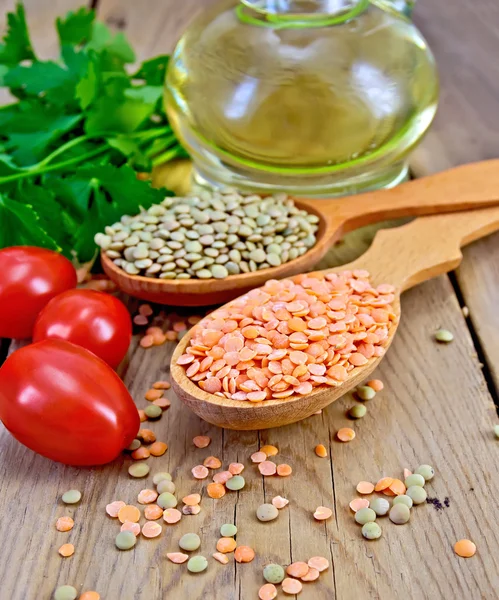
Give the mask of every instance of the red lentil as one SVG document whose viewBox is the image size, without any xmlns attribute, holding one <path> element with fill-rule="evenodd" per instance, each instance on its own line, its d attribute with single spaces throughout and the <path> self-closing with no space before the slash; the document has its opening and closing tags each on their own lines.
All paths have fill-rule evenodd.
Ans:
<svg viewBox="0 0 499 600">
<path fill-rule="evenodd" d="M 65 516 L 59 518 L 56 523 L 56 529 L 61 532 L 66 532 L 71 530 L 74 526 L 74 520 L 70 517 Z"/>
<path fill-rule="evenodd" d="M 74 545 L 72 544 L 66 543 L 68 544 L 64 544 L 59 548 L 58 553 L 63 557 L 69 557 L 73 555 L 75 550 Z"/>
<path fill-rule="evenodd" d="M 211 438 L 207 436 L 195 436 L 193 439 L 193 444 L 198 448 L 206 448 L 211 442 Z"/>
</svg>

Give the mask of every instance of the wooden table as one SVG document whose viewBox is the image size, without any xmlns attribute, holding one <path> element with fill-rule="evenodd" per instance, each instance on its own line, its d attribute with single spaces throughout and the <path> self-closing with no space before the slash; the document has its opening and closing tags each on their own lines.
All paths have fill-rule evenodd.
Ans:
<svg viewBox="0 0 499 600">
<path fill-rule="evenodd" d="M 494 403 L 497 398 L 499 351 L 498 271 L 499 234 L 466 248 L 462 266 L 454 273 L 422 285 L 403 296 L 403 320 L 396 340 L 377 375 L 385 382 L 385 390 L 369 403 L 367 416 L 355 425 L 357 439 L 344 445 L 334 441 L 337 429 L 348 424 L 344 412 L 353 402 L 349 396 L 304 422 L 279 429 L 256 432 L 222 431 L 197 419 L 169 392 L 173 407 L 153 428 L 170 446 L 166 456 L 152 460 L 153 472 L 166 469 L 173 474 L 180 496 L 205 489 L 204 483 L 193 480 L 189 469 L 211 453 L 224 462 L 241 461 L 246 464 L 247 485 L 243 492 L 229 494 L 217 501 L 204 497 L 200 515 L 184 517 L 179 525 L 166 528 L 160 540 L 141 540 L 133 552 L 119 552 L 113 548 L 117 525 L 105 515 L 105 505 L 115 498 L 133 502 L 145 483 L 127 478 L 128 458 L 98 469 L 77 469 L 50 462 L 23 448 L 3 430 L 0 435 L 0 539 L 2 548 L 0 598 L 7 600 L 47 600 L 58 585 L 71 584 L 81 590 L 96 589 L 104 600 L 253 600 L 262 581 L 262 566 L 270 561 L 286 564 L 320 554 L 329 558 L 332 566 L 316 583 L 305 585 L 301 600 L 423 598 L 436 599 L 496 599 L 499 594 L 499 530 L 496 517 L 499 492 L 499 447 L 492 430 L 497 419 Z M 442 78 L 442 95 L 438 117 L 425 141 L 412 158 L 413 173 L 420 176 L 461 163 L 494 157 L 499 154 L 499 5 L 491 0 L 433 2 L 421 0 L 415 18 L 436 54 Z M 432 497 L 449 499 L 449 507 L 438 511 L 431 505 L 416 507 L 409 525 L 399 527 L 382 520 L 384 536 L 374 544 L 364 541 L 348 507 L 360 479 L 372 480 L 429 462 L 438 472 L 428 489 Z M 170 50 L 187 21 L 209 0 L 100 0 L 95 3 L 99 16 L 113 27 L 126 31 L 141 58 Z M 184 566 L 172 565 L 165 557 L 183 533 L 196 530 L 203 538 L 201 553 L 211 556 L 221 523 L 234 522 L 239 526 L 238 543 L 253 546 L 258 556 L 252 564 L 222 566 L 211 559 L 208 571 L 198 576 L 188 575 Z M 167 377 L 173 343 L 145 352 L 134 338 L 123 375 L 139 406 L 146 404 L 142 396 L 153 381 Z M 44 57 L 55 54 L 53 27 L 54 16 L 80 4 L 79 0 L 26 0 L 34 41 Z M 292 478 L 259 478 L 248 456 L 266 442 L 279 447 L 279 459 L 294 466 Z M 321 266 L 340 264 L 360 253 L 372 238 L 372 230 L 358 232 L 333 250 Z M 255 508 L 279 493 L 291 500 L 275 522 L 264 524 L 255 521 Z M 477 556 L 467 561 L 452 553 L 455 540 L 470 537 L 478 546 Z M 70 487 L 83 491 L 82 503 L 75 508 L 64 508 L 59 497 Z M 454 344 L 437 346 L 431 335 L 441 325 L 455 332 Z M 76 524 L 70 535 L 56 532 L 54 525 L 57 516 L 73 514 Z M 336 513 L 329 522 L 316 523 L 311 515 L 318 504 L 332 507 Z M 198 434 L 211 435 L 212 445 L 204 450 L 194 449 L 191 439 Z M 77 547 L 74 557 L 62 560 L 56 549 L 67 540 Z M 328 448 L 329 459 L 316 458 L 313 449 L 320 442 Z M 15 0 L 0 0 L 2 14 Z M 462 306 L 469 308 L 469 317 L 463 316 Z"/>
</svg>

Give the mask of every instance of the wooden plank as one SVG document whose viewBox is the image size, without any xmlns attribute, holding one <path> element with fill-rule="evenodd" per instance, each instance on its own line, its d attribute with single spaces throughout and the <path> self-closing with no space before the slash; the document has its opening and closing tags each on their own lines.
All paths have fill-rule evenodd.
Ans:
<svg viewBox="0 0 499 600">
<path fill-rule="evenodd" d="M 499 63 L 490 58 L 498 53 L 499 37 L 497 25 L 499 18 L 499 4 L 485 0 L 473 3 L 461 0 L 450 3 L 418 3 L 415 17 L 435 54 L 440 71 L 442 90 L 439 110 L 434 125 L 421 147 L 415 153 L 411 161 L 413 172 L 419 176 L 445 169 L 454 165 L 498 156 L 499 123 L 497 119 L 499 88 Z M 499 275 L 496 258 L 499 251 L 499 234 L 475 244 L 464 252 L 464 260 L 456 275 L 464 300 L 470 311 L 470 323 L 474 326 L 495 386 L 499 387 L 499 341 L 496 334 L 499 323 L 497 308 L 497 291 L 499 287 Z"/>
<path fill-rule="evenodd" d="M 176 0 L 148 0 L 146 4 L 130 0 L 100 0 L 98 6 L 98 16 L 114 29 L 124 31 L 130 40 L 133 47 L 137 52 L 137 59 L 142 60 L 159 54 L 170 53 L 173 49 L 175 44 L 187 25 L 195 16 L 198 12 L 213 4 L 218 0 L 184 0 L 180 3 Z"/>
</svg>

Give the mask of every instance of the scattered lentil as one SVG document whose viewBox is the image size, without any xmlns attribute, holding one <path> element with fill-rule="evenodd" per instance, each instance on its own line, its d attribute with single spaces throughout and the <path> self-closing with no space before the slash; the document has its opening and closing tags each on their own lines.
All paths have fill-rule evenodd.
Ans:
<svg viewBox="0 0 499 600">
<path fill-rule="evenodd" d="M 119 511 L 122 507 L 126 506 L 126 503 L 122 501 L 114 501 L 106 506 L 106 512 L 109 516 L 113 518 L 117 518 L 119 513 Z"/>
<path fill-rule="evenodd" d="M 216 469 L 220 468 L 222 463 L 221 462 L 218 458 L 213 456 L 209 456 L 203 461 L 203 465 L 206 467 L 210 469 Z"/>
<path fill-rule="evenodd" d="M 188 533 L 183 535 L 180 539 L 178 543 L 180 548 L 189 551 L 193 551 L 198 549 L 201 545 L 201 541 L 198 535 L 194 533 Z"/>
<path fill-rule="evenodd" d="M 415 505 L 421 504 L 425 502 L 427 497 L 427 492 L 423 487 L 419 486 L 412 486 L 407 489 L 407 494 L 413 501 Z"/>
<path fill-rule="evenodd" d="M 258 594 L 259 600 L 274 600 L 277 596 L 277 590 L 275 586 L 271 583 L 264 584 L 259 590 Z"/>
<path fill-rule="evenodd" d="M 135 478 L 142 478 L 148 475 L 150 468 L 146 463 L 142 462 L 138 462 L 133 464 L 129 466 L 128 471 L 129 475 Z"/>
<path fill-rule="evenodd" d="M 226 490 L 223 484 L 217 482 L 208 484 L 207 488 L 207 493 L 210 498 L 217 499 L 221 498 L 226 494 Z M 227 484 L 233 479 L 235 478 L 231 478 L 231 479 L 227 481 Z M 232 489 L 227 485 L 228 489 Z"/>
<path fill-rule="evenodd" d="M 77 590 L 72 586 L 68 585 L 64 585 L 57 588 L 54 593 L 54 600 L 74 600 L 77 598 L 78 594 Z"/>
<path fill-rule="evenodd" d="M 185 554 L 178 552 L 174 552 L 172 553 L 167 553 L 167 558 L 172 562 L 176 564 L 181 564 L 186 562 L 189 558 L 189 556 Z"/>
<path fill-rule="evenodd" d="M 300 578 L 304 576 L 308 573 L 310 567 L 307 563 L 298 561 L 290 564 L 286 569 L 286 574 L 296 578 Z"/>
<path fill-rule="evenodd" d="M 291 475 L 292 473 L 292 469 L 290 465 L 283 463 L 284 464 L 277 465 L 277 473 L 279 476 L 286 477 Z"/>
<path fill-rule="evenodd" d="M 393 478 L 387 477 L 383 477 L 385 478 L 380 479 L 375 486 L 374 490 L 377 492 L 382 491 L 390 487 L 390 485 L 394 482 Z"/>
<path fill-rule="evenodd" d="M 404 482 L 407 488 L 411 487 L 412 486 L 417 486 L 424 487 L 424 486 L 426 482 L 423 476 L 419 474 L 415 473 L 416 474 L 412 474 L 405 478 L 405 482 Z"/>
<path fill-rule="evenodd" d="M 314 515 L 313 515 L 315 519 L 320 521 L 329 519 L 332 516 L 333 512 L 330 508 L 320 506 L 315 510 Z"/>
<path fill-rule="evenodd" d="M 298 594 L 302 591 L 303 587 L 302 583 L 298 579 L 285 578 L 282 583 L 282 590 L 285 594 L 294 595 Z"/>
<path fill-rule="evenodd" d="M 434 336 L 436 341 L 440 343 L 449 343 L 453 341 L 454 337 L 454 335 L 449 331 L 445 329 L 440 329 L 435 332 Z"/>
<path fill-rule="evenodd" d="M 162 526 L 154 521 L 147 521 L 142 527 L 142 535 L 147 538 L 153 538 L 158 537 L 162 532 Z"/>
<path fill-rule="evenodd" d="M 153 483 L 156 485 L 160 483 L 161 481 L 165 480 L 172 481 L 172 477 L 169 473 L 165 472 L 159 472 L 161 473 L 156 473 L 153 477 Z"/>
<path fill-rule="evenodd" d="M 66 532 L 71 530 L 74 526 L 74 521 L 71 517 L 65 516 L 64 516 L 57 519 L 56 524 L 56 529 L 61 532 Z"/>
<path fill-rule="evenodd" d="M 229 558 L 224 554 L 219 552 L 215 552 L 217 553 L 212 554 L 212 557 L 220 563 L 222 564 L 226 564 L 229 562 Z"/>
<path fill-rule="evenodd" d="M 325 458 L 327 457 L 327 451 L 324 445 L 320 444 L 315 447 L 315 452 L 318 457 Z"/>
<path fill-rule="evenodd" d="M 363 537 L 369 540 L 372 540 L 380 538 L 382 533 L 380 526 L 374 522 L 366 522 L 362 527 L 362 533 Z"/>
<path fill-rule="evenodd" d="M 201 512 L 201 508 L 199 505 L 195 505 L 189 506 L 190 505 L 185 505 L 182 509 L 182 513 L 186 515 L 194 515 L 199 514 L 200 510 Z"/>
<path fill-rule="evenodd" d="M 171 384 L 167 381 L 158 381 L 154 383 L 153 383 L 152 387 L 153 389 L 162 390 L 167 390 L 171 388 Z"/>
<path fill-rule="evenodd" d="M 201 498 L 200 494 L 194 493 L 196 494 L 191 494 L 187 496 L 185 496 L 182 500 L 183 503 L 189 506 L 192 506 L 199 505 Z"/>
<path fill-rule="evenodd" d="M 140 422 L 144 422 L 147 421 L 147 417 L 144 411 L 145 410 L 139 409 L 138 411 Z"/>
<path fill-rule="evenodd" d="M 150 457 L 150 450 L 142 446 L 134 450 L 131 454 L 131 456 L 133 460 L 139 460 L 146 459 Z"/>
<path fill-rule="evenodd" d="M 318 556 L 314 557 L 313 557 L 308 560 L 308 566 L 320 572 L 324 571 L 325 570 L 329 567 L 329 562 L 326 558 Z"/>
<path fill-rule="evenodd" d="M 368 385 L 357 387 L 356 394 L 359 400 L 366 401 L 373 399 L 376 395 L 376 392 L 371 386 Z"/>
<path fill-rule="evenodd" d="M 264 445 L 261 449 L 260 447 L 260 452 L 264 452 L 268 458 L 269 457 L 274 456 L 278 454 L 278 448 L 272 445 Z"/>
<path fill-rule="evenodd" d="M 457 555 L 461 557 L 468 558 L 473 556 L 476 552 L 476 545 L 471 541 L 467 539 L 462 539 L 455 543 L 454 550 Z"/>
<path fill-rule="evenodd" d="M 374 510 L 370 508 L 364 507 L 366 508 L 360 508 L 355 514 L 355 521 L 359 524 L 363 525 L 369 522 L 374 522 L 376 519 L 376 514 Z"/>
<path fill-rule="evenodd" d="M 127 448 L 127 450 L 132 451 L 137 450 L 141 445 L 141 441 L 138 439 L 134 439 L 131 443 Z"/>
<path fill-rule="evenodd" d="M 363 494 L 371 494 L 374 490 L 375 485 L 370 482 L 362 481 L 357 484 L 357 485 L 356 489 L 358 493 Z"/>
<path fill-rule="evenodd" d="M 362 498 L 356 498 L 350 502 L 349 506 L 353 512 L 356 512 L 364 508 L 369 508 L 370 504 L 369 500 Z"/>
<path fill-rule="evenodd" d="M 158 457 L 164 455 L 168 448 L 168 446 L 166 443 L 158 441 L 154 443 L 149 446 L 149 451 L 152 456 Z"/>
<path fill-rule="evenodd" d="M 69 557 L 73 555 L 75 550 L 74 545 L 72 544 L 66 543 L 68 544 L 64 544 L 59 548 L 58 553 L 63 557 Z"/>
<path fill-rule="evenodd" d="M 429 481 L 434 478 L 435 473 L 434 468 L 429 465 L 423 464 L 425 465 L 421 465 L 415 470 L 415 474 L 417 474 L 422 475 L 425 480 L 425 481 Z"/>
<path fill-rule="evenodd" d="M 178 503 L 177 498 L 171 493 L 167 492 L 163 492 L 158 496 L 157 500 L 157 504 L 163 509 L 175 508 Z"/>
<path fill-rule="evenodd" d="M 355 437 L 355 431 L 350 428 L 341 428 L 337 433 L 337 438 L 342 442 L 348 442 L 352 441 Z"/>
<path fill-rule="evenodd" d="M 128 531 L 133 533 L 136 537 L 140 534 L 141 530 L 141 528 L 139 524 L 133 522 L 127 521 L 121 525 L 120 531 Z"/>
<path fill-rule="evenodd" d="M 374 498 L 370 504 L 370 508 L 375 512 L 377 516 L 385 516 L 389 512 L 390 508 L 390 503 L 388 499 L 382 498 Z M 399 499 L 402 496 L 398 496 Z"/>
<path fill-rule="evenodd" d="M 256 515 L 259 520 L 263 522 L 271 521 L 277 518 L 279 514 L 278 509 L 272 504 L 263 504 L 256 510 Z"/>
<path fill-rule="evenodd" d="M 123 524 L 128 521 L 131 522 L 139 522 L 141 514 L 139 509 L 132 505 L 126 505 L 119 509 L 118 516 L 119 521 Z"/>
<path fill-rule="evenodd" d="M 272 503 L 277 509 L 281 509 L 285 507 L 285 506 L 289 504 L 289 500 L 280 496 L 277 496 L 272 499 Z"/>
<path fill-rule="evenodd" d="M 62 495 L 62 501 L 66 504 L 74 504 L 78 503 L 81 499 L 82 493 L 78 490 L 69 490 Z"/>
<path fill-rule="evenodd" d="M 255 553 L 253 549 L 247 546 L 238 546 L 234 552 L 235 560 L 239 563 L 247 563 L 252 561 L 255 557 Z"/>
<path fill-rule="evenodd" d="M 165 492 L 170 492 L 168 493 L 174 494 L 176 490 L 176 486 L 175 485 L 172 481 L 167 480 L 163 480 L 158 483 L 157 488 L 158 493 L 161 494 Z"/>
<path fill-rule="evenodd" d="M 379 392 L 383 390 L 384 389 L 384 385 L 382 381 L 380 380 L 375 379 L 367 382 L 366 385 L 372 388 L 375 392 Z"/>
<path fill-rule="evenodd" d="M 211 438 L 207 436 L 197 436 L 193 438 L 193 444 L 198 448 L 204 448 L 208 446 L 211 442 Z"/>
<path fill-rule="evenodd" d="M 187 564 L 187 568 L 190 572 L 194 573 L 198 573 L 203 571 L 207 569 L 208 563 L 207 559 L 203 556 L 199 555 L 198 556 L 194 556 L 189 559 Z"/>
<path fill-rule="evenodd" d="M 309 582 L 314 581 L 318 579 L 320 575 L 320 572 L 314 568 L 309 568 L 307 574 L 301 577 L 301 581 Z"/>
<path fill-rule="evenodd" d="M 136 543 L 136 536 L 130 531 L 121 531 L 117 535 L 115 539 L 115 544 L 118 549 L 123 550 L 128 550 L 134 547 Z"/>
<path fill-rule="evenodd" d="M 95 591 L 86 591 L 80 596 L 79 600 L 100 600 L 100 598 L 101 598 L 99 593 Z"/>
<path fill-rule="evenodd" d="M 237 545 L 236 541 L 231 537 L 222 537 L 217 541 L 216 548 L 218 552 L 225 553 L 230 553 L 234 551 Z"/>
<path fill-rule="evenodd" d="M 230 463 L 229 467 L 228 468 L 229 471 L 233 476 L 238 475 L 243 471 L 245 467 L 242 463 Z"/>
<path fill-rule="evenodd" d="M 208 469 L 203 465 L 198 465 L 194 467 L 191 471 L 195 479 L 204 479 L 208 477 L 209 473 Z"/>
<path fill-rule="evenodd" d="M 163 519 L 166 523 L 170 524 L 174 524 L 180 521 L 182 516 L 181 512 L 175 508 L 170 508 L 165 510 L 164 511 L 163 515 Z"/>
<path fill-rule="evenodd" d="M 351 418 L 358 419 L 362 418 L 366 415 L 367 411 L 367 408 L 363 405 L 358 404 L 354 406 L 349 410 L 348 414 Z"/>
<path fill-rule="evenodd" d="M 259 451 L 254 453 L 250 457 L 253 463 L 260 463 L 266 460 L 267 456 L 265 452 Z"/>
<path fill-rule="evenodd" d="M 398 503 L 404 504 L 410 509 L 413 505 L 413 501 L 411 497 L 407 495 L 400 495 L 395 497 L 393 501 L 393 505 L 400 504 Z"/>
<path fill-rule="evenodd" d="M 226 483 L 226 488 L 232 491 L 237 491 L 242 489 L 245 485 L 245 479 L 240 475 L 236 475 L 229 479 Z"/>
<path fill-rule="evenodd" d="M 231 471 L 221 471 L 223 472 L 216 473 L 213 477 L 213 482 L 217 483 L 224 484 L 231 478 L 233 477 L 232 473 L 229 472 Z"/>
<path fill-rule="evenodd" d="M 266 460 L 260 463 L 259 462 L 258 468 L 260 472 L 263 476 L 271 476 L 276 474 L 277 470 L 275 463 Z"/>
<path fill-rule="evenodd" d="M 263 572 L 263 576 L 266 581 L 273 584 L 277 584 L 282 582 L 285 577 L 285 572 L 283 567 L 278 564 L 272 563 L 265 566 Z"/>
<path fill-rule="evenodd" d="M 494 431 L 495 437 L 499 439 L 499 425 L 495 425 L 494 427 Z"/>
<path fill-rule="evenodd" d="M 139 492 L 137 500 L 140 504 L 151 504 L 155 502 L 158 497 L 158 493 L 155 490 L 145 489 Z"/>
<path fill-rule="evenodd" d="M 389 512 L 389 517 L 392 522 L 396 524 L 404 524 L 408 522 L 410 518 L 410 510 L 407 505 L 402 503 L 398 503 L 393 505 Z"/>
<path fill-rule="evenodd" d="M 222 537 L 232 537 L 236 535 L 237 533 L 237 527 L 233 524 L 223 524 L 220 529 L 220 533 Z"/>
<path fill-rule="evenodd" d="M 393 479 L 393 480 L 389 487 L 390 492 L 391 492 L 395 495 L 401 495 L 406 493 L 406 487 L 404 483 L 400 480 L 398 479 Z M 385 488 L 384 492 L 386 495 L 387 491 Z"/>
<path fill-rule="evenodd" d="M 163 411 L 162 411 L 161 407 L 157 406 L 158 405 L 151 404 L 144 409 L 144 412 L 148 419 L 150 419 L 155 420 L 160 418 L 162 414 Z"/>
</svg>

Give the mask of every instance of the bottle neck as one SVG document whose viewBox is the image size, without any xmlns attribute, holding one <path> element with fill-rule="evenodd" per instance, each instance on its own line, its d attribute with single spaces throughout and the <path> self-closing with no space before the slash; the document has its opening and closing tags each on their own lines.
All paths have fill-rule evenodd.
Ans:
<svg viewBox="0 0 499 600">
<path fill-rule="evenodd" d="M 285 27 L 300 28 L 310 26 L 331 25 L 348 21 L 363 12 L 369 4 L 369 0 L 240 0 L 240 10 L 238 10 L 239 17 L 245 22 L 257 25 L 271 26 L 280 28 Z M 248 15 L 243 11 L 250 9 Z"/>
<path fill-rule="evenodd" d="M 332 16 L 350 12 L 362 1 L 360 0 L 240 0 L 243 4 L 259 13 L 270 15 L 293 16 L 298 17 L 307 15 L 309 17 L 314 15 L 321 16 Z"/>
</svg>

